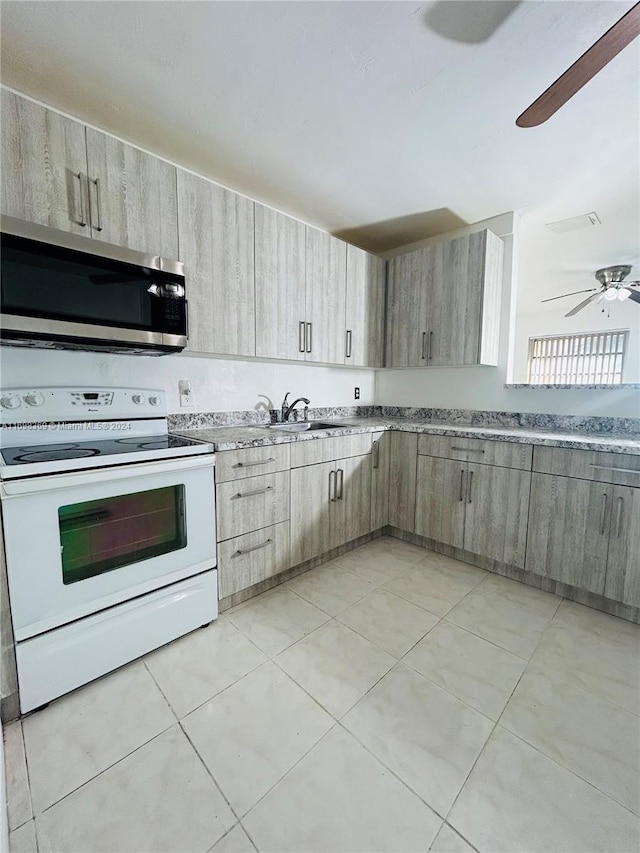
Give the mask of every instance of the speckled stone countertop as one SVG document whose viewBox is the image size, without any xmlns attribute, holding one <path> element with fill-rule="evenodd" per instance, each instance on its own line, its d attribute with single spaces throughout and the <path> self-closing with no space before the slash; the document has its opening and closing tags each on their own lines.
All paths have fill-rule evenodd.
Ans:
<svg viewBox="0 0 640 853">
<path fill-rule="evenodd" d="M 330 419 L 336 425 L 334 429 L 292 433 L 271 429 L 267 426 L 235 426 L 204 428 L 185 430 L 173 429 L 172 432 L 212 443 L 216 451 L 231 450 L 311 440 L 391 429 L 401 431 L 513 442 L 519 443 L 640 455 L 640 435 L 613 435 L 581 434 L 577 432 L 515 427 L 479 426 L 419 421 L 404 418 L 384 417 L 355 417 L 346 419 Z"/>
</svg>

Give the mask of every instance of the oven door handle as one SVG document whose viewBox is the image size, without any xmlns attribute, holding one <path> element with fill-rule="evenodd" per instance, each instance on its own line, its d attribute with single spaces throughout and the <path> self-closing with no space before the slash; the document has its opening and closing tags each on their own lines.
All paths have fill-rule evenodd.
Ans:
<svg viewBox="0 0 640 853">
<path fill-rule="evenodd" d="M 95 468 L 76 473 L 69 473 L 46 475 L 21 479 L 3 481 L 0 485 L 0 494 L 3 499 L 25 495 L 99 484 L 100 471 L 105 475 L 104 481 L 109 483 L 157 474 L 179 473 L 199 468 L 213 468 L 215 464 L 215 453 L 205 455 L 181 457 L 177 459 L 119 465 L 111 467 Z"/>
</svg>

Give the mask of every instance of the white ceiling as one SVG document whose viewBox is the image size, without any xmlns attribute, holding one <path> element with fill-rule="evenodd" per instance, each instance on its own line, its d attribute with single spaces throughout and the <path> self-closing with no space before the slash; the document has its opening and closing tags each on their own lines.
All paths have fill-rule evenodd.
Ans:
<svg viewBox="0 0 640 853">
<path fill-rule="evenodd" d="M 620 217 L 617 190 L 626 196 L 622 208 L 637 207 L 639 103 L 637 43 L 628 47 L 554 117 L 539 128 L 519 129 L 515 117 L 631 6 L 634 0 L 498 3 L 345 2 L 39 2 L 4 0 L 2 7 L 2 82 L 326 229 L 381 250 L 517 208 L 540 213 L 545 222 L 594 210 Z M 586 266 L 619 260 L 635 248 L 621 243 L 584 260 Z M 483 41 L 481 30 L 511 10 L 501 25 Z M 458 38 L 438 34 L 448 29 Z"/>
</svg>

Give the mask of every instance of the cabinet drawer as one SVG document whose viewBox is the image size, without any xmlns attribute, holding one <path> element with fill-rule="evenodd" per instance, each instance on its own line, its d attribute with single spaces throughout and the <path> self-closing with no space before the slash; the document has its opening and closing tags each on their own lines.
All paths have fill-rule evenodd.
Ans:
<svg viewBox="0 0 640 853">
<path fill-rule="evenodd" d="M 275 525 L 222 542 L 218 547 L 218 589 L 219 599 L 223 599 L 240 590 L 244 589 L 290 568 L 289 545 L 289 522 L 286 521 Z"/>
<path fill-rule="evenodd" d="M 531 470 L 533 448 L 531 445 L 508 442 L 427 434 L 421 434 L 418 439 L 418 454 L 452 459 L 526 470 Z"/>
<path fill-rule="evenodd" d="M 534 451 L 533 470 L 538 472 L 636 487 L 640 486 L 640 455 L 624 454 L 537 446 Z"/>
<path fill-rule="evenodd" d="M 371 452 L 373 437 L 372 432 L 329 438 L 322 438 L 296 442 L 291 445 L 291 467 L 294 468 L 367 454 Z"/>
<path fill-rule="evenodd" d="M 288 470 L 290 466 L 290 444 L 271 445 L 239 450 L 224 451 L 216 453 L 216 482 L 220 483 L 280 471 Z"/>
<path fill-rule="evenodd" d="M 289 519 L 289 491 L 290 473 L 287 471 L 218 484 L 216 491 L 217 539 L 221 541 L 252 531 L 278 523 Z"/>
</svg>

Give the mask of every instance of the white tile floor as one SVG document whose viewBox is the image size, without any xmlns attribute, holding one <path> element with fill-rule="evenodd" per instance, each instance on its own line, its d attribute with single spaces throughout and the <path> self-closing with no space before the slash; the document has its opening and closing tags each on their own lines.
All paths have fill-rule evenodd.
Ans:
<svg viewBox="0 0 640 853">
<path fill-rule="evenodd" d="M 224 614 L 214 625 L 189 635 L 5 729 L 11 850 L 61 853 L 168 851 L 244 853 L 248 851 L 409 851 L 511 853 L 522 851 L 636 853 L 640 845 L 640 627 L 396 540 L 382 538 Z"/>
</svg>

